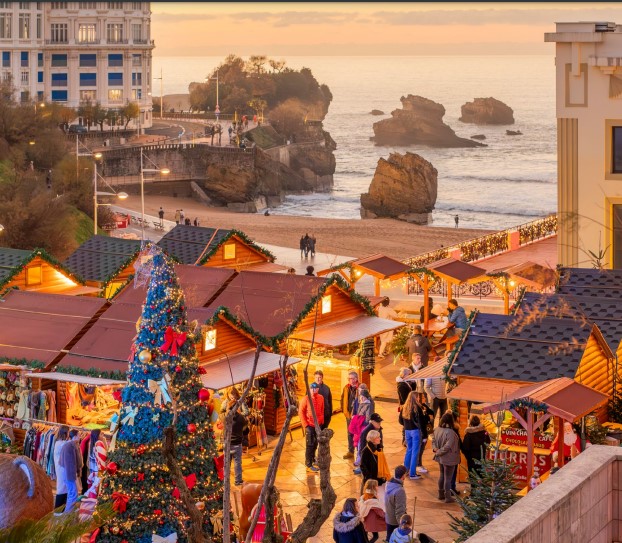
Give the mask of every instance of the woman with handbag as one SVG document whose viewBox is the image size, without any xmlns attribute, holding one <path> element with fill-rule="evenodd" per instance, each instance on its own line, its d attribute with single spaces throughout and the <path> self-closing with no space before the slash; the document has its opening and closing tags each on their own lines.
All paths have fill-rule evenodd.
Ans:
<svg viewBox="0 0 622 543">
<path fill-rule="evenodd" d="M 416 481 L 422 477 L 417 474 L 416 470 L 419 457 L 419 450 L 421 445 L 422 435 L 421 427 L 425 424 L 422 409 L 418 402 L 417 397 L 418 393 L 415 391 L 411 391 L 400 413 L 399 422 L 404 426 L 406 437 L 407 448 L 404 461 L 404 465 L 409 469 L 409 478 Z"/>
<path fill-rule="evenodd" d="M 433 443 L 434 460 L 439 462 L 440 473 L 438 483 L 439 494 L 438 499 L 443 500 L 447 503 L 451 503 L 455 501 L 451 494 L 452 479 L 455 471 L 460 461 L 460 447 L 458 435 L 454 429 L 454 418 L 451 411 L 447 411 L 442 416 L 438 427 L 434 430 Z"/>
<path fill-rule="evenodd" d="M 380 433 L 375 430 L 371 430 L 367 435 L 367 442 L 365 446 L 362 450 L 361 459 L 361 469 L 363 477 L 363 488 L 367 480 L 374 479 L 378 481 L 378 485 L 382 485 L 386 482 L 388 467 L 384 453 L 378 450 L 380 443 Z"/>
</svg>

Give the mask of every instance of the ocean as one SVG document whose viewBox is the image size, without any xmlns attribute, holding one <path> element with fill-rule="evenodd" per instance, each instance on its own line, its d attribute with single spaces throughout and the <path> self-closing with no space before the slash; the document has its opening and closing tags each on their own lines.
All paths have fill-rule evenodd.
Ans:
<svg viewBox="0 0 622 543">
<path fill-rule="evenodd" d="M 323 125 L 337 143 L 334 187 L 331 193 L 287 196 L 282 205 L 270 211 L 274 214 L 336 218 L 360 218 L 360 194 L 367 191 L 379 159 L 388 157 L 391 152 L 404 153 L 408 151 L 421 155 L 438 170 L 438 193 L 432 226 L 454 226 L 454 215 L 458 214 L 461 227 L 499 229 L 523 223 L 556 211 L 556 137 L 554 56 L 550 56 L 507 56 L 285 57 L 288 66 L 297 69 L 308 66 L 319 82 L 329 86 L 334 97 Z M 397 147 L 377 147 L 370 139 L 373 135 L 372 123 L 390 116 L 391 111 L 401 107 L 400 96 L 419 95 L 444 105 L 446 112 L 444 120 L 461 138 L 484 133 L 488 148 L 442 149 L 419 146 Z M 203 80 L 224 58 L 220 57 L 153 57 L 153 73 L 158 74 L 163 70 L 163 94 L 186 93 L 190 82 Z M 478 126 L 459 122 L 461 105 L 478 97 L 495 97 L 514 109 L 515 124 L 510 126 Z M 506 136 L 506 129 L 522 131 L 522 136 Z M 385 112 L 385 116 L 371 116 L 372 108 Z M 154 90 L 159 92 L 159 82 L 155 81 Z"/>
</svg>

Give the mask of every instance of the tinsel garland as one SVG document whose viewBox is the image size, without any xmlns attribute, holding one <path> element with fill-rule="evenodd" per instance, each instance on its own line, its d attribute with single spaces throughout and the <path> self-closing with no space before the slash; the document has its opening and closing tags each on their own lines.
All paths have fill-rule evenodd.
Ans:
<svg viewBox="0 0 622 543">
<path fill-rule="evenodd" d="M 8 274 L 0 281 L 0 288 L 9 283 L 15 275 L 21 272 L 24 268 L 26 266 L 37 257 L 40 257 L 49 264 L 62 272 L 72 280 L 84 286 L 86 281 L 72 271 L 42 248 L 35 248 L 22 262 L 8 270 Z"/>
<path fill-rule="evenodd" d="M 198 263 L 198 265 L 202 265 L 206 263 L 224 243 L 230 240 L 231 237 L 236 236 L 246 243 L 250 247 L 259 252 L 268 258 L 270 262 L 274 262 L 276 258 L 273 253 L 257 244 L 244 233 L 236 229 L 231 229 L 228 234 L 224 237 L 211 249 L 204 255 Z"/>
<path fill-rule="evenodd" d="M 515 410 L 523 408 L 528 409 L 535 413 L 539 413 L 546 414 L 548 411 L 548 407 L 545 403 L 532 400 L 528 398 L 520 398 L 510 401 L 509 408 Z"/>
</svg>

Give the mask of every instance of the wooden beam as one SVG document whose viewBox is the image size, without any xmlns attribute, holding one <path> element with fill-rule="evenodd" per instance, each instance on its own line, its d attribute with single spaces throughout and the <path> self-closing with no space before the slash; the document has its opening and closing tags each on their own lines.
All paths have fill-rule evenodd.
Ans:
<svg viewBox="0 0 622 543">
<path fill-rule="evenodd" d="M 377 277 L 375 277 L 374 280 L 374 290 L 375 296 L 380 296 L 380 279 Z"/>
</svg>

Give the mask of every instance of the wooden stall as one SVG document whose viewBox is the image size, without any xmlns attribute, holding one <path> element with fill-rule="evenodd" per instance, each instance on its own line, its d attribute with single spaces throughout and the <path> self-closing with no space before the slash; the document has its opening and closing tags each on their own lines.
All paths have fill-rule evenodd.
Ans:
<svg viewBox="0 0 622 543">
<path fill-rule="evenodd" d="M 98 288 L 99 292 L 103 292 L 105 298 L 111 298 L 118 289 L 123 286 L 134 272 L 134 264 L 140 250 L 140 241 L 99 235 L 95 235 L 90 238 L 74 251 L 65 261 L 65 266 L 77 275 L 83 278 L 88 286 Z"/>
<path fill-rule="evenodd" d="M 32 251 L 4 248 L 0 248 L 0 290 L 4 291 L 11 288 L 27 291 L 34 291 L 52 294 L 81 295 L 96 294 L 99 290 L 92 287 L 86 286 L 84 280 L 55 259 L 43 249 L 36 249 Z"/>
</svg>

